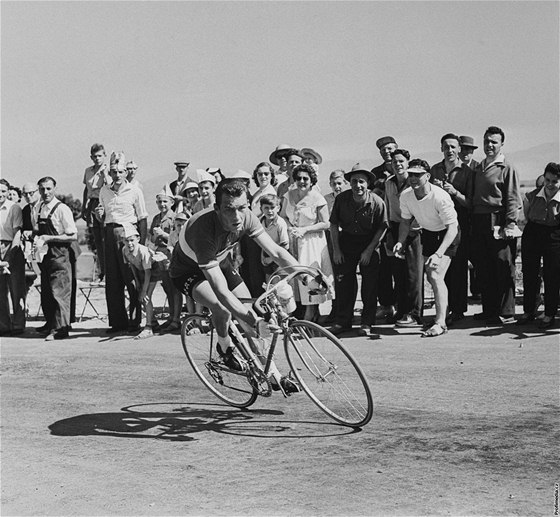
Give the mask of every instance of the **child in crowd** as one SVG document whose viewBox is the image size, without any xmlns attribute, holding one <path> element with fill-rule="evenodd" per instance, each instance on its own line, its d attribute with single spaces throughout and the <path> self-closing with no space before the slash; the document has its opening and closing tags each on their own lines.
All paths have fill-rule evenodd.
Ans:
<svg viewBox="0 0 560 517">
<path fill-rule="evenodd" d="M 161 274 L 162 286 L 167 298 L 169 306 L 169 315 L 167 319 L 160 327 L 162 331 L 172 332 L 180 329 L 180 306 L 178 311 L 176 310 L 175 303 L 178 297 L 176 295 L 178 292 L 168 274 L 169 260 L 172 255 L 168 246 L 170 235 L 173 230 L 174 222 L 176 215 L 171 208 L 172 207 L 174 198 L 167 184 L 162 191 L 156 195 L 156 202 L 159 212 L 153 219 L 150 228 L 150 239 L 154 246 L 156 252 L 160 252 L 165 255 L 168 259 L 161 262 Z"/>
<path fill-rule="evenodd" d="M 173 229 L 171 232 L 168 242 L 168 249 L 171 254 L 179 239 L 179 235 L 182 228 L 190 216 L 186 212 L 181 212 L 176 214 Z M 182 294 L 179 290 L 175 289 L 174 292 L 175 297 L 174 306 L 173 320 L 180 322 L 180 318 L 182 306 Z M 194 301 L 188 294 L 186 297 L 186 307 L 188 313 L 196 313 L 196 306 Z"/>
<path fill-rule="evenodd" d="M 122 251 L 124 260 L 130 267 L 133 274 L 140 302 L 145 312 L 146 322 L 144 329 L 134 339 L 141 339 L 152 337 L 154 330 L 159 330 L 159 324 L 154 316 L 152 297 L 153 292 L 161 275 L 158 262 L 153 260 L 153 254 L 150 249 L 139 243 L 139 234 L 135 226 L 129 223 L 123 224 L 125 245 Z"/>
<path fill-rule="evenodd" d="M 193 214 L 213 206 L 215 202 L 214 189 L 215 191 L 216 181 L 214 176 L 203 170 L 199 172 L 199 181 L 198 186 L 200 194 L 200 199 L 195 204 L 192 211 Z"/>
<path fill-rule="evenodd" d="M 200 196 L 198 183 L 188 178 L 184 188 L 183 193 L 184 199 L 185 201 L 183 205 L 185 214 L 187 214 L 187 218 L 190 218 L 192 216 L 194 207 L 198 200 Z"/>
<path fill-rule="evenodd" d="M 287 223 L 283 218 L 279 216 L 280 204 L 280 199 L 275 194 L 265 194 L 259 199 L 262 216 L 260 220 L 265 230 L 270 236 L 272 240 L 287 250 L 289 246 L 289 240 Z M 261 258 L 265 273 L 266 281 L 268 281 L 274 272 L 278 269 L 278 266 L 263 250 Z"/>
<path fill-rule="evenodd" d="M 332 192 L 328 193 L 325 197 L 330 217 L 334 205 L 335 199 L 340 193 L 349 188 L 349 182 L 344 178 L 345 171 L 342 169 L 334 169 L 329 176 L 329 184 Z M 328 324 L 335 322 L 336 312 L 336 297 L 332 301 L 331 311 L 325 319 L 325 323 Z M 330 236 L 330 230 L 326 230 L 325 235 L 327 239 L 327 246 L 331 263 L 334 263 L 332 242 Z"/>
</svg>

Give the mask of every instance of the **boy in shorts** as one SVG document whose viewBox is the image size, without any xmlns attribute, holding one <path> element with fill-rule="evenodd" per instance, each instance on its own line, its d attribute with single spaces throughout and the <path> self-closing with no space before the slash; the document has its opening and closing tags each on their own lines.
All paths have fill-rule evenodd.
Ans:
<svg viewBox="0 0 560 517">
<path fill-rule="evenodd" d="M 154 316 L 152 300 L 152 295 L 157 283 L 161 278 L 161 272 L 157 264 L 153 259 L 153 255 L 150 249 L 139 243 L 139 234 L 135 226 L 129 223 L 123 223 L 125 244 L 122 251 L 125 264 L 128 264 L 133 274 L 139 301 L 145 311 L 146 323 L 144 328 L 134 339 L 144 339 L 153 336 L 153 330 L 159 330 L 159 324 Z"/>
</svg>

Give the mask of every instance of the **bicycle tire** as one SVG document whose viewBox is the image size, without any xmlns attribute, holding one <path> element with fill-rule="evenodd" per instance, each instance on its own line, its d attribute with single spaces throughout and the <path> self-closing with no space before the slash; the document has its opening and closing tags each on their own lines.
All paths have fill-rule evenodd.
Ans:
<svg viewBox="0 0 560 517">
<path fill-rule="evenodd" d="M 320 409 L 336 421 L 349 427 L 363 427 L 371 420 L 373 413 L 373 400 L 368 382 L 360 367 L 352 356 L 335 336 L 320 326 L 308 321 L 293 320 L 289 326 L 290 332 L 284 344 L 286 355 L 292 371 L 305 392 Z"/>
<path fill-rule="evenodd" d="M 195 373 L 205 386 L 217 397 L 231 406 L 242 408 L 248 407 L 254 403 L 258 395 L 250 384 L 246 373 L 233 371 L 227 368 L 220 360 L 216 350 L 217 342 L 217 337 L 212 324 L 211 318 L 206 315 L 194 314 L 186 317 L 182 324 L 181 331 L 182 346 L 188 360 Z"/>
</svg>

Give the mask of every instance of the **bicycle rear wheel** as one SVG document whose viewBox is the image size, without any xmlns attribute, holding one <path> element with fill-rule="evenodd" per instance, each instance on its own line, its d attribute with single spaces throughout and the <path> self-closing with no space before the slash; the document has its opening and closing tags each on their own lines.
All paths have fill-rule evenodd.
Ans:
<svg viewBox="0 0 560 517">
<path fill-rule="evenodd" d="M 246 373 L 229 369 L 221 361 L 216 349 L 217 343 L 217 335 L 214 330 L 210 316 L 201 315 L 191 315 L 186 317 L 182 324 L 181 333 L 182 345 L 187 358 L 195 373 L 207 388 L 220 399 L 230 405 L 241 408 L 247 407 L 254 403 L 257 396 L 249 382 Z"/>
<path fill-rule="evenodd" d="M 373 400 L 367 380 L 358 364 L 337 338 L 320 326 L 310 322 L 293 320 L 290 324 L 290 333 L 285 342 L 285 350 L 291 369 L 305 392 L 322 411 L 341 424 L 353 427 L 365 426 L 373 416 Z"/>
</svg>

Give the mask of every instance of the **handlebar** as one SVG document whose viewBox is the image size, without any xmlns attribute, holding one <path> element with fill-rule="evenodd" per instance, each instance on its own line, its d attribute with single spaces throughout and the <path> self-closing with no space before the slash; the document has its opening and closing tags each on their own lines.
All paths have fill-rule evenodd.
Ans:
<svg viewBox="0 0 560 517">
<path fill-rule="evenodd" d="M 261 315 L 265 314 L 260 304 L 273 294 L 274 294 L 280 285 L 280 280 L 288 282 L 298 276 L 305 275 L 311 276 L 318 283 L 319 288 L 311 291 L 312 294 L 316 294 L 325 293 L 328 289 L 328 285 L 325 279 L 325 276 L 320 269 L 314 267 L 298 265 L 299 266 L 289 266 L 277 269 L 268 282 L 264 293 L 262 294 L 254 301 L 253 306 L 256 312 Z M 282 275 L 288 271 L 288 270 L 293 271 L 285 276 Z"/>
</svg>

